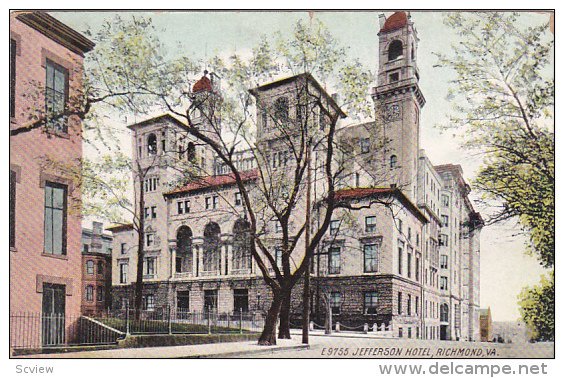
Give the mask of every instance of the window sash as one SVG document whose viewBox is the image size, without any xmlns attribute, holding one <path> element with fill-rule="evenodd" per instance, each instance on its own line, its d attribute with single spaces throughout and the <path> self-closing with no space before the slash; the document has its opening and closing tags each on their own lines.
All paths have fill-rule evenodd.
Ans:
<svg viewBox="0 0 564 378">
<path fill-rule="evenodd" d="M 377 293 L 375 292 L 368 292 L 364 293 L 364 313 L 367 314 L 376 314 L 377 304 Z"/>
<path fill-rule="evenodd" d="M 340 272 L 340 262 L 341 248 L 337 247 L 333 247 L 329 249 L 328 273 L 331 274 L 339 274 Z"/>
<path fill-rule="evenodd" d="M 378 272 L 378 244 L 367 244 L 363 246 L 364 258 L 364 272 Z"/>
<path fill-rule="evenodd" d="M 65 112 L 67 100 L 68 100 L 68 70 L 61 66 L 47 59 L 46 64 L 46 74 L 45 97 L 45 109 L 48 120 L 48 125 L 57 131 L 64 132 L 68 132 L 66 117 L 61 117 L 51 121 L 50 118 L 55 118 Z"/>
<path fill-rule="evenodd" d="M 62 184 L 47 182 L 45 186 L 44 230 L 44 249 L 45 253 L 57 255 L 66 255 L 66 218 L 67 196 L 67 186 Z"/>
</svg>

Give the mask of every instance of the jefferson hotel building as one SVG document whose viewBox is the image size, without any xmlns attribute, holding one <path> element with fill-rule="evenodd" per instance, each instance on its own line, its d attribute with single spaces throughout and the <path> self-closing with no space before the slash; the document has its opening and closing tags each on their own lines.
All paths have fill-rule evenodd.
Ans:
<svg viewBox="0 0 564 378">
<path fill-rule="evenodd" d="M 312 319 L 321 323 L 326 309 L 321 296 L 329 297 L 334 321 L 351 328 L 367 323 L 391 329 L 394 337 L 454 340 L 479 340 L 479 300 L 480 232 L 483 222 L 468 198 L 470 189 L 458 164 L 433 165 L 421 147 L 419 115 L 426 101 L 420 89 L 417 62 L 417 32 L 407 12 L 397 12 L 388 18 L 380 16 L 378 79 L 372 94 L 376 111 L 375 121 L 338 127 L 337 140 L 353 147 L 355 157 L 347 162 L 336 195 L 339 200 L 362 205 L 360 210 L 337 209 L 312 263 Z M 150 310 L 164 306 L 196 312 L 208 311 L 229 312 L 234 311 L 263 312 L 268 309 L 271 294 L 245 244 L 245 219 L 236 212 L 243 207 L 241 197 L 232 176 L 217 160 L 209 148 L 186 135 L 186 125 L 168 114 L 130 125 L 134 155 L 145 167 L 152 165 L 147 176 L 134 185 L 144 185 L 145 199 L 144 308 Z M 132 302 L 137 262 L 136 245 L 137 235 L 131 225 L 110 227 L 114 235 L 112 263 L 113 307 L 120 308 Z M 264 155 L 241 150 L 237 162 L 246 186 L 252 188 L 260 177 L 254 155 L 268 156 L 271 166 L 283 173 L 291 164 L 284 153 L 276 149 L 276 136 L 266 131 L 268 118 L 259 116 L 256 148 L 264 148 Z M 344 116 L 336 103 L 308 73 L 265 84 L 250 91 L 258 100 L 275 103 L 288 94 L 296 83 L 307 82 L 335 111 Z M 183 151 L 205 171 L 213 174 L 179 186 L 166 185 L 178 178 L 174 163 L 179 151 Z M 205 74 L 194 86 L 193 93 L 211 98 L 219 92 L 219 79 Z M 302 286 L 297 285 L 292 300 L 292 317 L 297 323 L 301 317 Z M 205 130 L 206 122 L 194 114 L 192 120 Z M 265 229 L 276 239 L 277 223 Z M 382 197 L 392 205 L 377 204 Z M 380 177 L 378 186 L 368 178 Z M 378 149 L 383 140 L 387 141 L 385 148 Z"/>
</svg>

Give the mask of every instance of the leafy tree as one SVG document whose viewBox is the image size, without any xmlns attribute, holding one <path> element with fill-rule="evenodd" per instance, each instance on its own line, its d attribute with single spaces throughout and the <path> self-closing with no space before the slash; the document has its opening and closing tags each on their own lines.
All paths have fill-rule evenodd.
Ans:
<svg viewBox="0 0 564 378">
<path fill-rule="evenodd" d="M 492 207 L 496 203 L 497 211 L 487 220 L 490 224 L 516 217 L 531 240 L 530 252 L 537 255 L 544 267 L 551 267 L 554 263 L 554 124 L 553 117 L 554 95 L 554 81 L 551 70 L 552 65 L 553 37 L 547 33 L 548 24 L 524 27 L 519 13 L 493 12 L 460 12 L 447 15 L 444 22 L 460 36 L 460 43 L 453 45 L 450 54 L 438 54 L 438 65 L 455 71 L 456 77 L 451 83 L 449 99 L 457 101 L 447 129 L 460 132 L 465 139 L 465 147 L 484 153 L 483 164 L 474 181 L 475 186 L 483 195 L 482 199 Z"/>
<path fill-rule="evenodd" d="M 531 332 L 531 340 L 540 341 L 554 341 L 555 335 L 555 292 L 554 271 L 551 271 L 548 276 L 542 276 L 539 285 L 528 287 L 523 289 L 519 297 L 519 302 L 521 315 Z"/>
<path fill-rule="evenodd" d="M 553 37 L 548 32 L 548 24 L 524 26 L 520 13 L 490 12 L 462 12 L 447 15 L 444 22 L 460 36 L 460 44 L 453 45 L 450 55 L 438 54 L 439 66 L 451 68 L 457 73 L 450 90 L 449 99 L 459 99 L 446 129 L 460 131 L 466 141 L 465 146 L 484 154 L 483 163 L 474 181 L 474 186 L 481 192 L 484 203 L 498 208 L 488 219 L 489 224 L 516 218 L 523 230 L 530 237 L 529 253 L 536 255 L 543 267 L 554 267 L 555 235 L 554 210 L 555 183 L 554 178 L 554 80 L 552 72 Z M 554 287 L 551 283 L 544 278 L 540 286 L 523 290 L 520 303 L 524 320 L 534 331 L 536 339 L 553 339 Z"/>
</svg>

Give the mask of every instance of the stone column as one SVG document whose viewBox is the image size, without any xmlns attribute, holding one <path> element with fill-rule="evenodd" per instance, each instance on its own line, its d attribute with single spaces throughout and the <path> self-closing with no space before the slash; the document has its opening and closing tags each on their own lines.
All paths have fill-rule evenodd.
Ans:
<svg viewBox="0 0 564 378">
<path fill-rule="evenodd" d="M 170 267 L 171 271 L 170 276 L 171 278 L 175 277 L 176 273 L 176 253 L 177 249 L 176 240 L 169 240 L 169 249 L 171 258 L 171 262 Z"/>
<path fill-rule="evenodd" d="M 233 267 L 232 264 L 233 247 L 232 244 L 226 244 L 226 250 L 225 257 L 227 260 L 226 264 L 227 266 L 228 275 L 232 274 Z"/>
</svg>

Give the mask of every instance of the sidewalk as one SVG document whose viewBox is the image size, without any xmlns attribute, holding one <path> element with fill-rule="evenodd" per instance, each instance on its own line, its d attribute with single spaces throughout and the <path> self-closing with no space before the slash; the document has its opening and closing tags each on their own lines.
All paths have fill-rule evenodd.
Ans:
<svg viewBox="0 0 564 378">
<path fill-rule="evenodd" d="M 308 345 L 301 344 L 301 339 L 295 336 L 290 340 L 277 340 L 278 345 L 272 346 L 259 346 L 256 341 L 250 341 L 223 343 L 180 346 L 117 349 L 46 354 L 40 354 L 21 356 L 17 358 L 44 358 L 48 359 L 55 358 L 99 358 L 106 359 L 115 358 L 119 359 L 130 358 L 223 358 L 238 357 L 247 354 L 255 354 L 272 353 L 282 351 L 292 350 L 309 349 Z"/>
</svg>

